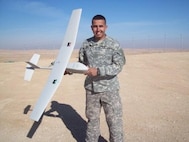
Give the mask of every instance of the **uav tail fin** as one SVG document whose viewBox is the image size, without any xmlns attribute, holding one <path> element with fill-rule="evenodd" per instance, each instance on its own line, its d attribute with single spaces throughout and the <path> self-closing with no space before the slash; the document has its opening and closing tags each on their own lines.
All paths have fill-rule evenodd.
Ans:
<svg viewBox="0 0 189 142">
<path fill-rule="evenodd" d="M 41 67 L 37 66 L 38 60 L 39 62 L 40 55 L 38 54 L 34 54 L 30 60 L 29 62 L 26 62 L 27 64 L 25 72 L 24 80 L 29 81 L 31 80 L 33 74 L 35 69 L 37 68 L 38 69 Z"/>
</svg>

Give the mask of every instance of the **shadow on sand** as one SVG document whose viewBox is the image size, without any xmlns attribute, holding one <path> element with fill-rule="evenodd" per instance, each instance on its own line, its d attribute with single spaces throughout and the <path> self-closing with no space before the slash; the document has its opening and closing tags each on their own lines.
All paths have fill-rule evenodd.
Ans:
<svg viewBox="0 0 189 142">
<path fill-rule="evenodd" d="M 37 129 L 42 121 L 42 120 L 44 116 L 53 117 L 57 117 L 61 119 L 65 125 L 70 131 L 72 135 L 75 139 L 78 142 L 85 142 L 85 136 L 87 125 L 86 121 L 69 105 L 65 104 L 61 104 L 56 101 L 52 101 L 51 103 L 51 107 L 48 111 L 44 112 L 44 113 L 41 118 L 38 122 L 34 122 L 30 130 L 27 135 L 28 138 L 32 138 Z M 107 142 L 101 135 L 98 142 Z M 57 112 L 59 114 L 55 115 L 53 114 L 53 112 Z"/>
</svg>

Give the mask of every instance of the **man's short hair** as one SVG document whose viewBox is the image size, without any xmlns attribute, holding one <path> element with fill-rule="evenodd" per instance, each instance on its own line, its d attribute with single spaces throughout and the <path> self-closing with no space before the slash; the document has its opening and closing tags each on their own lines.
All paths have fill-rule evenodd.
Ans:
<svg viewBox="0 0 189 142">
<path fill-rule="evenodd" d="M 95 20 L 104 20 L 106 24 L 106 18 L 102 15 L 95 15 L 92 19 L 92 23 L 94 19 Z"/>
</svg>

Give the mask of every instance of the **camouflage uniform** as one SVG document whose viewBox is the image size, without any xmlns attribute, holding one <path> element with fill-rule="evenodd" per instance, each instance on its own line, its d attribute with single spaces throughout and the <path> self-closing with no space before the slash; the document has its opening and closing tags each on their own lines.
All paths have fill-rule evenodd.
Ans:
<svg viewBox="0 0 189 142">
<path fill-rule="evenodd" d="M 118 80 L 117 75 L 122 69 L 122 67 L 125 63 L 125 57 L 123 51 L 120 47 L 119 43 L 110 37 L 106 36 L 106 38 L 98 43 L 94 41 L 93 37 L 88 39 L 84 41 L 83 45 L 80 49 L 79 54 L 79 62 L 80 62 L 90 67 L 94 67 L 99 69 L 99 73 L 96 77 L 87 76 L 85 81 L 86 97 L 86 116 L 88 119 L 87 131 L 86 136 L 86 142 L 97 142 L 100 135 L 100 115 L 101 107 L 103 107 L 106 116 L 106 120 L 109 127 L 110 135 L 110 142 L 123 142 L 123 135 L 122 112 L 122 107 L 120 98 L 119 93 L 119 84 Z"/>
</svg>

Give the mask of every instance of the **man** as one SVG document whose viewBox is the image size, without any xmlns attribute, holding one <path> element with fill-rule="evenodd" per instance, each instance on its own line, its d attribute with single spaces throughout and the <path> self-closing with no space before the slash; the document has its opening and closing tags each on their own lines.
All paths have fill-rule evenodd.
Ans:
<svg viewBox="0 0 189 142">
<path fill-rule="evenodd" d="M 93 32 L 94 36 L 84 41 L 82 46 L 79 52 L 79 61 L 89 67 L 88 71 L 86 73 L 85 87 L 86 91 L 86 116 L 88 120 L 87 127 L 86 138 L 86 142 L 97 142 L 100 135 L 100 115 L 101 107 L 103 107 L 106 116 L 106 120 L 109 128 L 110 136 L 110 142 L 123 142 L 123 134 L 122 111 L 122 106 L 119 94 L 119 84 L 117 76 L 120 72 L 122 68 L 125 63 L 125 57 L 123 51 L 120 47 L 119 43 L 113 39 L 107 36 L 105 32 L 107 28 L 105 16 L 100 15 L 93 16 L 91 28 Z"/>
</svg>

